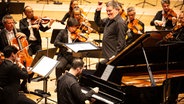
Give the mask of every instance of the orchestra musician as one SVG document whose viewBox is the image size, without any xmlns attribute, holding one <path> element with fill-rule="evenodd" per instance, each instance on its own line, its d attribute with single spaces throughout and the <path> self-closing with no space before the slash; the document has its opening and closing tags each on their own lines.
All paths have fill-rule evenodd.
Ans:
<svg viewBox="0 0 184 104">
<path fill-rule="evenodd" d="M 56 73 L 56 80 L 63 74 L 61 73 L 65 73 L 65 70 L 69 70 L 71 66 L 70 64 L 72 63 L 73 58 L 74 58 L 72 54 L 72 50 L 68 49 L 64 46 L 64 43 L 73 43 L 73 40 L 76 40 L 71 38 L 72 36 L 75 37 L 72 35 L 79 35 L 75 33 L 77 29 L 79 24 L 77 20 L 74 18 L 70 17 L 67 21 L 67 24 L 65 29 L 60 31 L 55 40 L 54 45 L 54 46 L 59 48 L 59 52 L 57 58 L 58 62 L 59 61 L 61 62 L 57 65 L 55 75 Z"/>
<path fill-rule="evenodd" d="M 175 25 L 175 23 L 173 23 L 173 19 L 174 21 L 177 17 L 177 15 L 170 7 L 170 0 L 161 0 L 161 3 L 163 10 L 157 12 L 155 16 L 151 22 L 150 23 L 151 26 L 155 26 L 157 28 L 155 29 L 162 30 L 171 30 Z"/>
<path fill-rule="evenodd" d="M 13 33 L 15 22 L 12 16 L 10 15 L 6 15 L 2 18 L 2 22 L 5 28 L 2 29 L 0 33 L 0 51 L 2 52 L 5 47 L 9 45 L 11 45 L 11 40 L 15 38 L 14 31 Z M 26 37 L 26 35 L 20 32 L 19 32 L 15 35 L 20 38 L 22 37 Z"/>
<path fill-rule="evenodd" d="M 79 7 L 78 4 L 79 4 L 78 1 L 80 0 L 72 0 L 70 1 L 69 10 L 64 16 L 60 22 L 61 22 L 61 24 L 65 25 L 65 21 L 70 17 L 71 17 L 73 10 L 75 7 Z M 82 15 L 86 16 L 86 14 L 81 7 L 80 10 L 82 14 Z"/>
<path fill-rule="evenodd" d="M 72 66 L 69 71 L 70 72 L 65 72 L 67 73 L 60 77 L 59 77 L 57 85 L 58 91 L 57 95 L 58 99 L 57 97 L 58 104 L 86 104 L 85 102 L 86 100 L 90 100 L 93 94 L 98 93 L 99 89 L 100 88 L 96 87 L 92 89 L 87 93 L 86 94 L 82 93 L 80 83 L 79 85 L 78 78 L 82 73 L 84 66 L 84 61 L 83 63 L 82 59 L 77 58 L 73 60 L 71 64 Z"/>
<path fill-rule="evenodd" d="M 44 27 L 42 23 L 41 16 L 39 19 L 38 16 L 35 16 L 34 13 L 33 9 L 29 6 L 25 6 L 24 10 L 24 14 L 27 16 L 19 21 L 19 25 L 21 32 L 23 32 L 27 37 L 27 39 L 30 45 L 29 48 L 29 53 L 31 56 L 37 52 L 37 51 L 42 49 L 42 43 L 40 34 L 39 30 L 43 31 L 44 32 L 51 28 L 52 25 L 54 21 L 53 19 L 50 19 L 50 21 L 47 26 Z"/>
<path fill-rule="evenodd" d="M 168 40 L 175 40 L 180 41 L 184 41 L 184 11 L 181 11 L 177 20 L 178 21 L 177 24 L 173 29 L 173 31 L 168 34 L 167 34 L 165 38 Z"/>
<path fill-rule="evenodd" d="M 105 59 L 106 60 L 101 61 L 100 64 L 104 64 L 117 55 L 120 51 L 126 47 L 126 42 L 125 38 L 127 30 L 127 26 L 125 22 L 122 18 L 119 13 L 119 6 L 117 2 L 115 1 L 110 1 L 106 3 L 106 10 L 108 17 L 108 18 L 101 19 L 101 10 L 103 6 L 103 5 L 98 3 L 97 9 L 96 10 L 94 19 L 95 23 L 99 26 L 104 27 L 102 46 L 102 53 Z M 96 67 L 98 68 L 98 63 Z"/>
<path fill-rule="evenodd" d="M 90 34 L 93 30 L 91 27 L 91 25 L 87 19 L 85 19 L 87 18 L 83 16 L 81 11 L 79 7 L 75 7 L 72 14 L 72 17 L 77 19 L 79 23 L 79 29 L 83 32 L 88 33 L 86 34 Z"/>
<path fill-rule="evenodd" d="M 28 78 L 28 72 L 31 70 L 25 68 L 23 64 L 22 64 L 18 61 L 17 60 L 18 56 L 17 58 L 18 49 L 16 47 L 9 45 L 5 47 L 3 51 L 5 59 L 4 60 L 0 65 L 0 86 L 3 93 L 1 93 L 1 99 L 2 99 L 1 103 L 4 104 L 37 104 L 34 101 L 26 97 L 27 96 L 23 94 L 25 93 L 19 92 L 20 86 L 20 79 L 24 79 Z"/>
<path fill-rule="evenodd" d="M 127 23 L 128 29 L 127 34 L 127 38 L 126 41 L 128 46 L 130 44 L 135 40 L 141 35 L 144 33 L 144 23 L 140 21 L 140 20 L 135 18 L 136 14 L 135 8 L 134 7 L 131 7 L 127 8 L 127 16 L 128 18 Z"/>
<path fill-rule="evenodd" d="M 3 24 L 5 28 L 1 30 L 3 31 L 0 32 L 0 51 L 3 51 L 4 48 L 9 45 L 13 45 L 17 47 L 18 49 L 18 46 L 12 43 L 13 39 L 15 39 L 17 37 L 20 38 L 26 38 L 26 35 L 20 32 L 18 32 L 16 33 L 16 37 L 15 36 L 14 33 L 15 35 L 14 28 L 15 22 L 12 16 L 10 15 L 5 15 L 2 20 Z M 21 86 L 20 90 L 25 91 L 23 92 L 27 93 L 29 92 L 27 88 L 27 80 L 23 80 L 21 84 Z M 29 78 L 31 75 L 30 73 L 30 75 Z M 19 31 L 18 29 L 17 31 Z"/>
<path fill-rule="evenodd" d="M 119 12 L 123 20 L 127 21 L 127 15 L 124 9 L 123 8 L 122 3 L 118 3 L 119 5 Z"/>
</svg>

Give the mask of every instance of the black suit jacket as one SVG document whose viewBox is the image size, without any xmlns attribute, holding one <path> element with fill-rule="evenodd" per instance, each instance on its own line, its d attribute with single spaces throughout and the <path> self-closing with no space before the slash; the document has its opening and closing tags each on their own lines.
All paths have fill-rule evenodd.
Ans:
<svg viewBox="0 0 184 104">
<path fill-rule="evenodd" d="M 8 40 L 6 36 L 7 32 L 5 29 L 2 29 L 0 32 L 0 51 L 2 52 L 5 47 L 9 45 L 8 42 Z M 18 32 L 21 31 L 17 29 Z"/>
<path fill-rule="evenodd" d="M 24 79 L 28 78 L 28 74 L 26 70 L 27 69 L 22 69 L 22 70 L 15 64 L 14 64 L 10 61 L 8 60 L 6 60 L 1 63 L 3 64 L 0 64 L 0 85 L 3 89 L 3 95 L 4 99 L 3 104 L 16 104 L 16 103 L 18 100 L 20 84 L 20 79 Z"/>
<path fill-rule="evenodd" d="M 4 48 L 5 47 L 9 45 L 8 42 L 6 35 L 6 30 L 4 28 L 2 31 L 1 29 L 0 36 L 0 51 L 2 52 Z"/>
<path fill-rule="evenodd" d="M 30 30 L 28 28 L 29 25 L 27 21 L 27 18 L 24 18 L 20 20 L 19 23 L 20 31 L 24 33 L 27 37 L 28 42 L 29 40 L 30 34 Z M 40 30 L 44 32 L 48 30 L 49 29 L 51 29 L 47 26 L 45 27 L 41 24 L 40 23 L 40 27 L 38 31 L 36 28 L 33 28 L 34 35 L 36 38 L 38 43 L 41 45 L 41 41 L 42 43 L 41 38 L 39 31 Z"/>
<path fill-rule="evenodd" d="M 55 40 L 54 45 L 54 46 L 59 48 L 59 52 L 58 57 L 65 56 L 67 55 L 67 49 L 64 45 L 64 43 L 68 43 L 68 33 L 67 29 L 63 29 L 65 30 L 61 30 L 58 34 Z"/>
</svg>

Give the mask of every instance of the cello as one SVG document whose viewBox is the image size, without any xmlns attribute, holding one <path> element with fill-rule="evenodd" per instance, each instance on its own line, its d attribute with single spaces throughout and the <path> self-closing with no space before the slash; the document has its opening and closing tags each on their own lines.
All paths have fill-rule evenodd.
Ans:
<svg viewBox="0 0 184 104">
<path fill-rule="evenodd" d="M 28 49 L 29 45 L 25 37 L 22 37 L 20 38 L 16 36 L 17 32 L 15 25 L 14 26 L 14 33 L 15 37 L 11 42 L 11 44 L 19 48 L 19 50 L 17 54 L 20 60 L 19 61 L 26 67 L 30 67 L 32 63 L 33 59 L 30 55 L 29 56 Z"/>
</svg>

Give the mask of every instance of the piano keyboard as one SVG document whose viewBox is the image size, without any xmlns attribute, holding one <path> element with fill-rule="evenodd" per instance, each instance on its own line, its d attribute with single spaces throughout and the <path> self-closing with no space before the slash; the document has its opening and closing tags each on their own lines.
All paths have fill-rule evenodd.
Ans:
<svg viewBox="0 0 184 104">
<path fill-rule="evenodd" d="M 98 100 L 108 104 L 115 104 L 115 103 L 111 101 L 113 100 L 108 100 L 107 98 L 100 96 L 102 95 L 97 94 L 93 94 L 92 97 Z M 86 94 L 88 91 L 86 89 L 82 88 L 81 91 Z"/>
</svg>

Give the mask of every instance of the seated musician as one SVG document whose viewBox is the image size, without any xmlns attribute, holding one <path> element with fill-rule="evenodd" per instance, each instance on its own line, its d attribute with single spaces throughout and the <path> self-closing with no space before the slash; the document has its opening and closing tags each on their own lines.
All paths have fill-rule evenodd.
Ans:
<svg viewBox="0 0 184 104">
<path fill-rule="evenodd" d="M 78 3 L 79 5 L 78 0 L 72 0 L 70 1 L 69 10 L 64 16 L 60 22 L 61 22 L 61 24 L 65 25 L 65 21 L 70 17 L 71 17 L 73 10 L 75 7 L 80 7 L 78 5 Z M 84 9 L 80 8 L 81 13 L 85 16 L 86 16 L 86 13 L 82 10 Z"/>
<path fill-rule="evenodd" d="M 85 104 L 86 99 L 87 100 L 91 100 L 90 99 L 92 96 L 92 94 L 98 93 L 99 89 L 100 88 L 96 87 L 91 90 L 87 93 L 86 94 L 82 93 L 81 88 L 79 84 L 78 79 L 79 75 L 83 73 L 82 72 L 84 67 L 84 62 L 80 59 L 77 58 L 73 60 L 71 64 L 72 66 L 69 71 L 70 72 L 65 72 L 67 73 L 60 77 L 59 77 L 58 81 L 57 86 L 58 89 L 56 90 L 58 91 L 57 94 L 58 104 Z"/>
<path fill-rule="evenodd" d="M 165 38 L 168 40 L 175 40 L 180 41 L 184 41 L 184 11 L 181 11 L 181 14 L 180 12 L 177 22 L 178 20 L 177 24 L 173 29 L 173 31 L 168 34 L 167 34 Z"/>
<path fill-rule="evenodd" d="M 128 46 L 130 44 L 135 40 L 142 34 L 144 34 L 144 23 L 139 20 L 135 18 L 136 14 L 135 8 L 134 7 L 131 7 L 127 8 L 127 14 L 128 18 L 127 25 L 128 26 L 127 37 L 126 36 L 127 39 L 126 40 Z"/>
<path fill-rule="evenodd" d="M 15 39 L 15 34 L 14 30 L 15 26 L 14 27 L 15 23 L 15 22 L 12 16 L 10 15 L 5 15 L 2 20 L 3 24 L 5 28 L 1 30 L 3 31 L 0 32 L 0 51 L 3 51 L 4 48 L 9 45 L 13 45 L 17 47 L 18 49 L 18 45 L 12 44 L 12 40 Z M 23 92 L 27 93 L 29 92 L 27 88 L 27 83 L 26 85 L 27 81 L 25 80 L 24 80 L 21 85 L 21 86 L 20 90 L 25 91 Z M 17 32 L 16 35 L 16 37 L 20 38 L 24 37 L 22 38 L 26 38 L 26 35 L 20 32 Z M 17 28 L 16 30 L 18 31 Z"/>
<path fill-rule="evenodd" d="M 14 32 L 14 28 L 15 22 L 12 16 L 10 15 L 6 15 L 2 18 L 2 22 L 5 28 L 1 30 L 0 35 L 0 51 L 2 52 L 4 48 L 5 47 L 9 45 L 11 45 L 12 38 L 13 40 L 15 37 Z M 20 32 L 19 31 L 16 35 L 16 36 L 21 38 L 22 37 L 26 37 L 26 35 Z"/>
<path fill-rule="evenodd" d="M 2 92 L 0 96 L 1 96 L 1 103 L 4 104 L 35 104 L 37 103 L 28 98 L 21 92 L 19 92 L 20 84 L 20 79 L 24 79 L 28 78 L 28 72 L 31 70 L 25 68 L 23 64 L 22 64 L 18 61 L 17 60 L 18 56 L 17 58 L 18 49 L 16 47 L 12 46 L 8 45 L 10 46 L 6 46 L 3 51 L 5 57 L 4 61 L 0 64 L 0 85 Z"/>
<path fill-rule="evenodd" d="M 19 22 L 19 27 L 22 33 L 23 32 L 27 37 L 27 39 L 29 43 L 30 44 L 29 49 L 28 51 L 30 56 L 35 55 L 38 50 L 42 50 L 42 42 L 41 38 L 40 31 L 44 32 L 51 28 L 52 25 L 54 21 L 53 19 L 47 20 L 50 22 L 46 22 L 42 21 L 42 17 L 36 16 L 35 17 L 34 12 L 32 8 L 33 7 L 27 6 L 25 6 L 24 11 L 24 15 L 25 13 L 26 17 L 21 19 Z M 42 25 L 44 24 L 47 23 L 49 24 L 46 26 Z"/>
<path fill-rule="evenodd" d="M 171 22 L 177 18 L 177 14 L 170 8 L 170 0 L 161 0 L 161 3 L 163 10 L 157 12 L 157 13 L 153 19 L 150 23 L 151 26 L 155 26 L 157 28 L 155 29 L 162 30 L 168 30 L 172 29 L 175 25 L 175 23 Z"/>
<path fill-rule="evenodd" d="M 79 7 L 75 7 L 77 8 L 74 8 L 72 15 L 72 17 L 77 19 L 79 23 L 79 29 L 83 32 L 84 32 L 88 34 L 92 32 L 93 30 L 91 27 L 91 25 L 87 19 L 85 19 L 87 18 L 83 16 L 81 11 Z"/>
<path fill-rule="evenodd" d="M 56 80 L 63 74 L 61 73 L 65 73 L 65 70 L 69 70 L 71 66 L 70 64 L 71 64 L 74 57 L 72 55 L 72 50 L 68 49 L 64 46 L 64 43 L 73 43 L 74 40 L 77 40 L 72 38 L 73 35 L 78 35 L 74 33 L 76 32 L 79 22 L 78 24 L 78 21 L 74 18 L 70 17 L 67 21 L 67 24 L 65 29 L 59 32 L 59 34 L 58 34 L 54 43 L 54 46 L 59 48 L 59 53 L 57 57 L 57 60 L 60 61 L 60 62 L 56 68 Z"/>
</svg>

